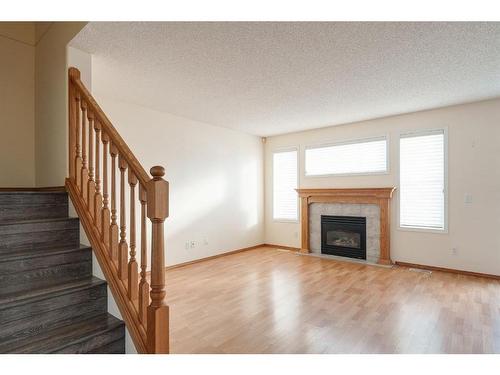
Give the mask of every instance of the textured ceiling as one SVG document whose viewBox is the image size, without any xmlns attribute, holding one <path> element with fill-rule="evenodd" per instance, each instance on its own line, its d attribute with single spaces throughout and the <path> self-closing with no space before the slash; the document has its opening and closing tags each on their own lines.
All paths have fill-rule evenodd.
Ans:
<svg viewBox="0 0 500 375">
<path fill-rule="evenodd" d="M 327 126 L 438 107 L 500 96 L 500 23 L 266 23 L 262 22 L 240 23 L 213 22 L 209 23 L 107 23 L 90 22 L 72 42 L 72 46 L 94 54 L 94 73 L 103 94 L 109 94 L 126 101 L 200 121 L 265 136 Z"/>
</svg>

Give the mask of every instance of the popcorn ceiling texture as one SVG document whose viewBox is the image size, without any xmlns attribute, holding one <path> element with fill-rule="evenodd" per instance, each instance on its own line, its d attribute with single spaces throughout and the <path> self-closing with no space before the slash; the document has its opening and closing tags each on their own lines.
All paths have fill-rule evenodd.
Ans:
<svg viewBox="0 0 500 375">
<path fill-rule="evenodd" d="M 90 22 L 72 42 L 72 46 L 93 54 L 100 76 L 95 78 L 103 82 L 107 96 L 190 119 L 234 129 L 261 136 L 267 136 L 411 112 L 500 96 L 500 23 L 446 22 L 425 23 L 369 22 L 294 23 L 258 22 L 122 22 Z"/>
<path fill-rule="evenodd" d="M 310 249 L 312 253 L 316 253 L 321 254 L 321 215 L 351 216 L 366 217 L 366 232 L 367 262 L 377 263 L 380 255 L 380 209 L 378 205 L 368 204 L 355 204 L 333 203 L 312 203 L 309 208 Z"/>
</svg>

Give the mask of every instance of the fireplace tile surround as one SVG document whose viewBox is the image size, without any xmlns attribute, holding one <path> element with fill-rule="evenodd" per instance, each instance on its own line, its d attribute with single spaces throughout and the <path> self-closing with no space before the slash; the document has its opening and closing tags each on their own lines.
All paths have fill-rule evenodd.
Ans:
<svg viewBox="0 0 500 375">
<path fill-rule="evenodd" d="M 361 188 L 339 189 L 297 189 L 301 202 L 301 252 L 321 254 L 321 215 L 358 216 L 367 217 L 367 261 L 385 265 L 392 264 L 390 253 L 390 203 L 395 187 L 385 188 Z"/>
<path fill-rule="evenodd" d="M 312 203 L 309 208 L 309 231 L 310 251 L 315 254 L 321 254 L 321 215 L 342 216 L 349 216 L 366 217 L 366 251 L 367 261 L 373 263 L 377 263 L 380 256 L 380 210 L 378 205 L 372 204 L 327 203 Z"/>
</svg>

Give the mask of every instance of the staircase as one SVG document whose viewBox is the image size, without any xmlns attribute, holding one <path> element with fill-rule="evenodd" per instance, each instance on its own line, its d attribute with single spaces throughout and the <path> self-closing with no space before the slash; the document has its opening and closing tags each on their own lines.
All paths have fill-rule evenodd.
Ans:
<svg viewBox="0 0 500 375">
<path fill-rule="evenodd" d="M 169 183 L 164 179 L 165 171 L 162 166 L 153 166 L 148 174 L 80 79 L 80 72 L 75 68 L 69 68 L 68 75 L 68 161 L 69 173 L 65 183 L 66 188 L 125 323 L 138 353 L 159 354 L 169 354 L 169 307 L 166 302 L 165 273 L 165 244 L 164 225 L 169 213 Z"/>
<path fill-rule="evenodd" d="M 0 188 L 0 353 L 124 353 L 124 325 L 138 353 L 169 354 L 169 307 L 166 302 L 165 275 L 165 246 L 164 223 L 169 213 L 169 183 L 163 179 L 166 170 L 160 166 L 153 166 L 148 174 L 82 82 L 77 68 L 70 68 L 68 72 L 68 176 L 65 181 L 66 191 L 46 189 L 8 191 Z M 107 285 L 111 291 L 124 323 L 107 313 Z M 107 282 L 92 277 L 92 253 L 96 256 Z M 79 242 L 80 222 L 92 247 L 81 246 Z M 68 197 L 70 198 L 79 218 L 68 218 Z"/>
<path fill-rule="evenodd" d="M 79 244 L 79 218 L 68 218 L 68 194 L 64 191 L 0 191 L 0 353 L 125 353 L 124 323 L 107 313 L 107 283 L 92 276 L 92 248 Z"/>
</svg>

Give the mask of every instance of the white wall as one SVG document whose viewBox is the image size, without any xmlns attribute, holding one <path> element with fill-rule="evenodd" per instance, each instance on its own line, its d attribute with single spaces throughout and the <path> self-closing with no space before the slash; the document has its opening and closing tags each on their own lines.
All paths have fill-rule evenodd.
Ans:
<svg viewBox="0 0 500 375">
<path fill-rule="evenodd" d="M 132 104 L 120 102 L 99 94 L 99 80 L 93 79 L 93 92 L 104 111 L 147 171 L 154 165 L 163 165 L 166 170 L 166 178 L 170 184 L 170 215 L 165 222 L 166 234 L 166 264 L 172 265 L 263 243 L 263 146 L 260 138 L 224 128 L 193 121 Z M 188 241 L 195 241 L 195 248 L 185 248 Z M 93 71 L 100 67 L 94 64 Z"/>
<path fill-rule="evenodd" d="M 35 149 L 34 141 L 35 123 L 34 115 L 35 107 L 34 95 L 35 91 L 35 64 L 34 27 L 31 23 L 9 22 L 5 23 L 0 22 L 0 154 L 0 187 L 30 187 L 35 185 L 35 161 L 34 157 Z"/>
<path fill-rule="evenodd" d="M 68 172 L 68 136 L 67 93 L 67 43 L 87 24 L 83 22 L 54 22 L 48 27 L 35 48 L 35 140 L 36 186 L 63 186 Z"/>
<path fill-rule="evenodd" d="M 0 139 L 0 187 L 63 186 L 67 172 L 67 98 L 66 44 L 87 23 L 83 22 L 0 22 L 0 125 L 2 132 Z"/>
<path fill-rule="evenodd" d="M 67 46 L 67 70 L 71 67 L 75 67 L 79 69 L 80 73 L 80 79 L 91 93 L 92 90 L 92 55 L 90 54 L 70 46 Z"/>
<path fill-rule="evenodd" d="M 272 221 L 272 150 L 293 146 L 299 146 L 299 188 L 376 187 L 398 186 L 398 162 L 399 132 L 448 127 L 449 169 L 448 189 L 449 193 L 449 231 L 445 234 L 406 231 L 398 229 L 397 205 L 398 193 L 393 200 L 391 227 L 391 252 L 392 260 L 500 275 L 500 99 L 426 111 L 279 136 L 268 138 L 265 147 L 265 224 L 265 243 L 300 247 L 300 223 L 283 223 Z M 304 176 L 304 147 L 308 145 L 371 137 L 388 134 L 390 141 L 390 173 L 383 175 L 315 178 Z M 464 198 L 467 193 L 473 196 L 472 204 L 464 204 Z M 452 254 L 452 247 L 458 248 L 457 255 Z"/>
</svg>

